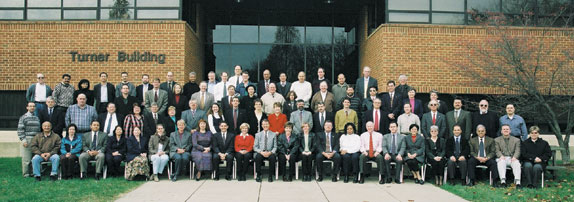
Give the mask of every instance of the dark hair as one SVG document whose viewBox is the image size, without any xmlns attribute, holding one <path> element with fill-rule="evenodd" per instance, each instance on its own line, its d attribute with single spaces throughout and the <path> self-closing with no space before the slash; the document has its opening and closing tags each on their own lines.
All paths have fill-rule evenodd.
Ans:
<svg viewBox="0 0 574 202">
<path fill-rule="evenodd" d="M 125 75 L 130 75 L 128 73 L 124 71 L 123 73 L 122 71 L 120 75 L 127 74 Z"/>
<path fill-rule="evenodd" d="M 355 132 L 356 134 L 356 126 L 352 123 L 348 122 L 350 123 L 346 123 L 344 127 L 345 128 L 345 132 L 346 130 L 348 127 L 348 126 L 352 126 L 354 134 Z"/>
<path fill-rule="evenodd" d="M 416 129 L 419 130 L 419 126 L 416 124 L 412 124 L 409 126 L 409 130 L 410 130 L 414 127 L 418 128 Z"/>
<path fill-rule="evenodd" d="M 398 123 L 394 121 L 392 121 L 389 123 L 389 127 L 391 124 L 396 124 L 394 125 L 398 126 Z"/>
<path fill-rule="evenodd" d="M 71 75 L 66 73 L 62 75 L 62 79 L 66 78 L 64 77 L 69 77 L 71 80 Z"/>
<path fill-rule="evenodd" d="M 77 125 L 72 123 L 72 124 L 69 125 L 66 129 L 66 135 L 69 135 L 69 130 L 71 127 L 75 127 L 74 128 L 76 132 L 77 135 L 78 132 Z"/>
<path fill-rule="evenodd" d="M 99 75 L 101 78 L 102 74 L 103 74 L 107 76 L 109 75 L 105 72 L 101 72 Z"/>
<path fill-rule="evenodd" d="M 81 87 L 81 84 L 86 83 L 87 83 L 88 86 L 85 89 L 89 90 L 90 86 L 90 81 L 86 79 L 83 79 L 79 81 L 78 84 L 78 88 L 79 90 L 83 90 L 84 88 Z"/>
<path fill-rule="evenodd" d="M 116 132 L 115 132 L 119 126 L 120 129 L 122 129 L 122 137 L 125 133 L 125 132 L 123 128 L 121 127 L 123 126 L 118 125 L 117 124 L 115 128 L 114 126 L 113 132 L 111 131 L 109 131 L 113 134 L 111 135 L 114 136 L 116 135 Z"/>
<path fill-rule="evenodd" d="M 390 80 L 387 82 L 387 86 L 388 85 L 392 83 L 393 85 L 397 85 L 396 84 L 394 80 Z"/>
</svg>

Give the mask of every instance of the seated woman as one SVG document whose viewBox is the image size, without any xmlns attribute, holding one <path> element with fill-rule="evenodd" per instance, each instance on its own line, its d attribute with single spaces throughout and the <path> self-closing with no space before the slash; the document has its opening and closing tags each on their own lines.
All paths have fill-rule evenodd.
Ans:
<svg viewBox="0 0 574 202">
<path fill-rule="evenodd" d="M 409 169 L 412 173 L 416 183 L 423 185 L 425 180 L 421 177 L 420 170 L 420 164 L 424 163 L 425 157 L 425 142 L 424 138 L 422 134 L 418 133 L 419 126 L 415 124 L 410 124 L 409 128 L 411 135 L 406 137 L 406 151 L 407 155 L 405 161 Z"/>
<path fill-rule="evenodd" d="M 430 137 L 426 141 L 426 153 L 427 161 L 432 166 L 431 175 L 433 175 L 435 179 L 435 185 L 441 186 L 443 181 L 443 174 L 446 160 L 445 155 L 445 149 L 446 141 L 442 138 L 438 136 L 439 132 L 438 130 L 438 126 L 434 125 L 430 127 Z"/>
<path fill-rule="evenodd" d="M 165 167 L 169 161 L 169 157 L 167 153 L 169 150 L 169 137 L 166 135 L 164 127 L 162 124 L 156 124 L 156 132 L 150 139 L 148 144 L 149 152 L 149 159 L 152 163 L 153 171 L 151 178 L 156 182 L 160 181 L 158 175 L 163 173 Z"/>
<path fill-rule="evenodd" d="M 526 140 L 522 142 L 521 149 L 521 158 L 523 162 L 523 166 L 524 184 L 529 188 L 534 188 L 540 186 L 541 175 L 545 170 L 548 162 L 552 154 L 551 148 L 547 142 L 539 137 L 539 130 L 540 130 L 538 126 L 533 126 L 529 128 L 529 133 L 530 137 Z"/>
<path fill-rule="evenodd" d="M 297 135 L 291 133 L 293 129 L 293 124 L 289 122 L 284 124 L 284 133 L 280 135 L 277 141 L 278 152 L 279 168 L 279 173 L 283 175 L 283 181 L 292 181 L 292 177 L 295 173 L 295 165 L 297 161 L 297 157 L 299 150 L 298 146 L 299 142 Z M 289 171 L 285 172 L 287 160 L 289 163 Z"/>
<path fill-rule="evenodd" d="M 140 175 L 144 175 L 149 178 L 149 166 L 147 157 L 148 147 L 148 142 L 145 138 L 141 136 L 141 131 L 139 127 L 135 127 L 133 130 L 133 136 L 130 136 L 127 141 L 127 156 L 126 161 L 128 162 L 126 165 L 126 171 L 125 175 L 127 180 L 131 181 L 135 176 Z"/>
<path fill-rule="evenodd" d="M 287 117 L 286 115 L 282 113 L 281 104 L 280 102 L 277 102 L 273 104 L 274 113 L 273 113 L 268 116 L 269 123 L 270 125 L 269 130 L 277 134 L 278 135 L 284 133 L 285 122 L 286 124 L 287 122 Z"/>
<path fill-rule="evenodd" d="M 76 164 L 75 163 L 80 155 L 82 150 L 82 140 L 81 135 L 76 135 L 77 126 L 74 124 L 70 124 L 66 130 L 66 136 L 61 140 L 61 144 L 60 153 L 61 153 L 60 160 L 62 176 L 63 179 L 73 179 L 73 174 L 77 172 L 74 168 Z"/>
<path fill-rule="evenodd" d="M 254 144 L 254 136 L 248 134 L 249 128 L 249 124 L 243 122 L 240 126 L 241 133 L 235 137 L 234 148 L 236 153 L 235 155 L 237 166 L 237 175 L 238 181 L 245 181 L 246 177 L 245 176 L 248 170 L 249 162 L 253 155 L 252 153 Z"/>
<path fill-rule="evenodd" d="M 349 176 L 353 175 L 354 177 L 353 183 L 359 183 L 358 177 L 359 169 L 359 160 L 361 143 L 360 136 L 356 134 L 356 126 L 352 123 L 347 123 L 345 126 L 346 132 L 343 136 L 342 134 L 339 141 L 340 147 L 340 153 L 342 157 L 343 161 L 343 167 L 344 183 L 348 183 L 349 179 Z M 352 173 L 351 170 L 351 165 L 352 167 Z"/>
<path fill-rule="evenodd" d="M 212 165 L 211 160 L 212 156 L 211 151 L 211 144 L 212 134 L 207 128 L 207 122 L 202 119 L 198 121 L 198 128 L 192 135 L 192 150 L 191 155 L 194 163 L 198 170 L 196 177 L 196 181 L 200 180 L 202 172 L 205 171 L 212 171 Z"/>
<path fill-rule="evenodd" d="M 312 162 L 314 158 L 315 148 L 315 137 L 314 133 L 310 132 L 310 127 L 309 123 L 304 122 L 302 126 L 303 133 L 298 135 L 300 143 L 299 146 L 300 157 L 302 161 L 303 181 L 311 181 L 312 169 Z"/>
<path fill-rule="evenodd" d="M 106 162 L 110 176 L 121 176 L 122 172 L 120 168 L 121 163 L 126 157 L 127 148 L 126 143 L 126 138 L 124 135 L 122 127 L 119 125 L 114 128 L 113 132 L 114 134 L 108 138 L 105 157 Z"/>
</svg>

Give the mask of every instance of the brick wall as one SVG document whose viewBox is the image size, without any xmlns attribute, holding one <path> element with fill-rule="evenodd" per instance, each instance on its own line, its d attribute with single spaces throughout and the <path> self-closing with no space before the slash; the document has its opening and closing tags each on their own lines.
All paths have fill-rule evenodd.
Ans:
<svg viewBox="0 0 574 202">
<path fill-rule="evenodd" d="M 184 21 L 48 21 L 27 22 L 5 21 L 0 23 L 0 79 L 0 90 L 25 90 L 32 83 L 36 81 L 36 73 L 44 73 L 47 83 L 54 87 L 64 73 L 72 74 L 72 83 L 76 86 L 79 80 L 85 78 L 90 80 L 93 86 L 98 80 L 98 74 L 103 71 L 108 72 L 110 82 L 116 83 L 120 81 L 120 72 L 127 71 L 130 75 L 130 81 L 141 84 L 141 74 L 146 73 L 152 78 L 158 77 L 164 82 L 168 71 L 174 71 L 176 81 L 183 81 L 187 79 L 186 74 L 191 71 L 203 71 L 203 46 L 198 33 L 191 30 Z M 165 64 L 158 64 L 158 62 L 117 62 L 117 51 L 122 51 L 131 54 L 135 51 L 166 55 Z M 70 51 L 76 51 L 83 54 L 102 53 L 109 53 L 108 62 L 72 62 Z"/>
</svg>

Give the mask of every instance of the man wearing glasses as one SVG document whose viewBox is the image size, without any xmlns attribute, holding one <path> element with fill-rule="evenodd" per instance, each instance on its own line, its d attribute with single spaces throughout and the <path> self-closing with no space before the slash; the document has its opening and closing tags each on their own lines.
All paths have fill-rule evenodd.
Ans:
<svg viewBox="0 0 574 202">
<path fill-rule="evenodd" d="M 488 108 L 489 104 L 487 100 L 484 99 L 479 102 L 479 111 L 473 113 L 472 116 L 472 127 L 475 128 L 479 125 L 483 125 L 485 127 L 486 131 L 486 136 L 493 138 L 495 138 L 499 135 L 497 133 L 499 130 L 499 117 L 495 112 L 491 111 L 488 110 Z M 473 137 L 477 135 L 475 134 L 474 133 Z"/>
<path fill-rule="evenodd" d="M 52 90 L 49 85 L 45 84 L 44 80 L 45 78 L 43 74 L 39 73 L 37 75 L 37 83 L 32 84 L 27 90 L 26 94 L 26 98 L 28 102 L 34 102 L 36 106 L 36 108 L 34 113 L 37 117 L 39 112 L 46 108 L 46 101 L 48 96 L 52 95 Z"/>
<path fill-rule="evenodd" d="M 430 111 L 424 114 L 422 118 L 421 125 L 422 123 L 421 130 L 422 132 L 425 137 L 429 138 L 430 136 L 430 130 L 431 126 L 435 125 L 438 126 L 439 130 L 439 134 L 438 136 L 446 139 L 447 138 L 446 133 L 447 135 L 446 126 L 446 120 L 445 115 L 439 112 L 438 110 L 440 106 L 440 102 L 436 100 L 431 100 L 428 105 L 428 107 Z"/>
</svg>

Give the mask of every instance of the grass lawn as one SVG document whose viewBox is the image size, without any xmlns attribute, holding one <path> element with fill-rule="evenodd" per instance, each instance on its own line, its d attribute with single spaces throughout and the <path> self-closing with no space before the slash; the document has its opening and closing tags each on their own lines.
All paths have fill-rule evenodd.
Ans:
<svg viewBox="0 0 574 202">
<path fill-rule="evenodd" d="M 53 182 L 46 176 L 43 177 L 41 182 L 36 182 L 34 178 L 23 178 L 21 174 L 21 158 L 0 158 L 0 201 L 93 201 L 111 201 L 117 198 L 121 193 L 125 193 L 134 189 L 145 182 L 141 181 L 127 181 L 122 178 L 108 178 L 97 181 L 93 178 L 93 174 L 89 174 L 91 178 L 84 180 L 75 179 L 71 180 L 64 180 Z"/>
<path fill-rule="evenodd" d="M 445 184 L 442 188 L 467 200 L 472 201 L 574 201 L 574 166 L 570 166 L 558 175 L 556 180 L 548 179 L 549 175 L 547 172 L 546 177 L 545 188 L 541 189 L 527 189 L 529 188 L 517 189 L 515 187 L 501 188 L 492 188 L 486 180 L 476 182 L 476 185 L 472 187 L 468 187 L 459 185 L 452 186 Z"/>
</svg>

